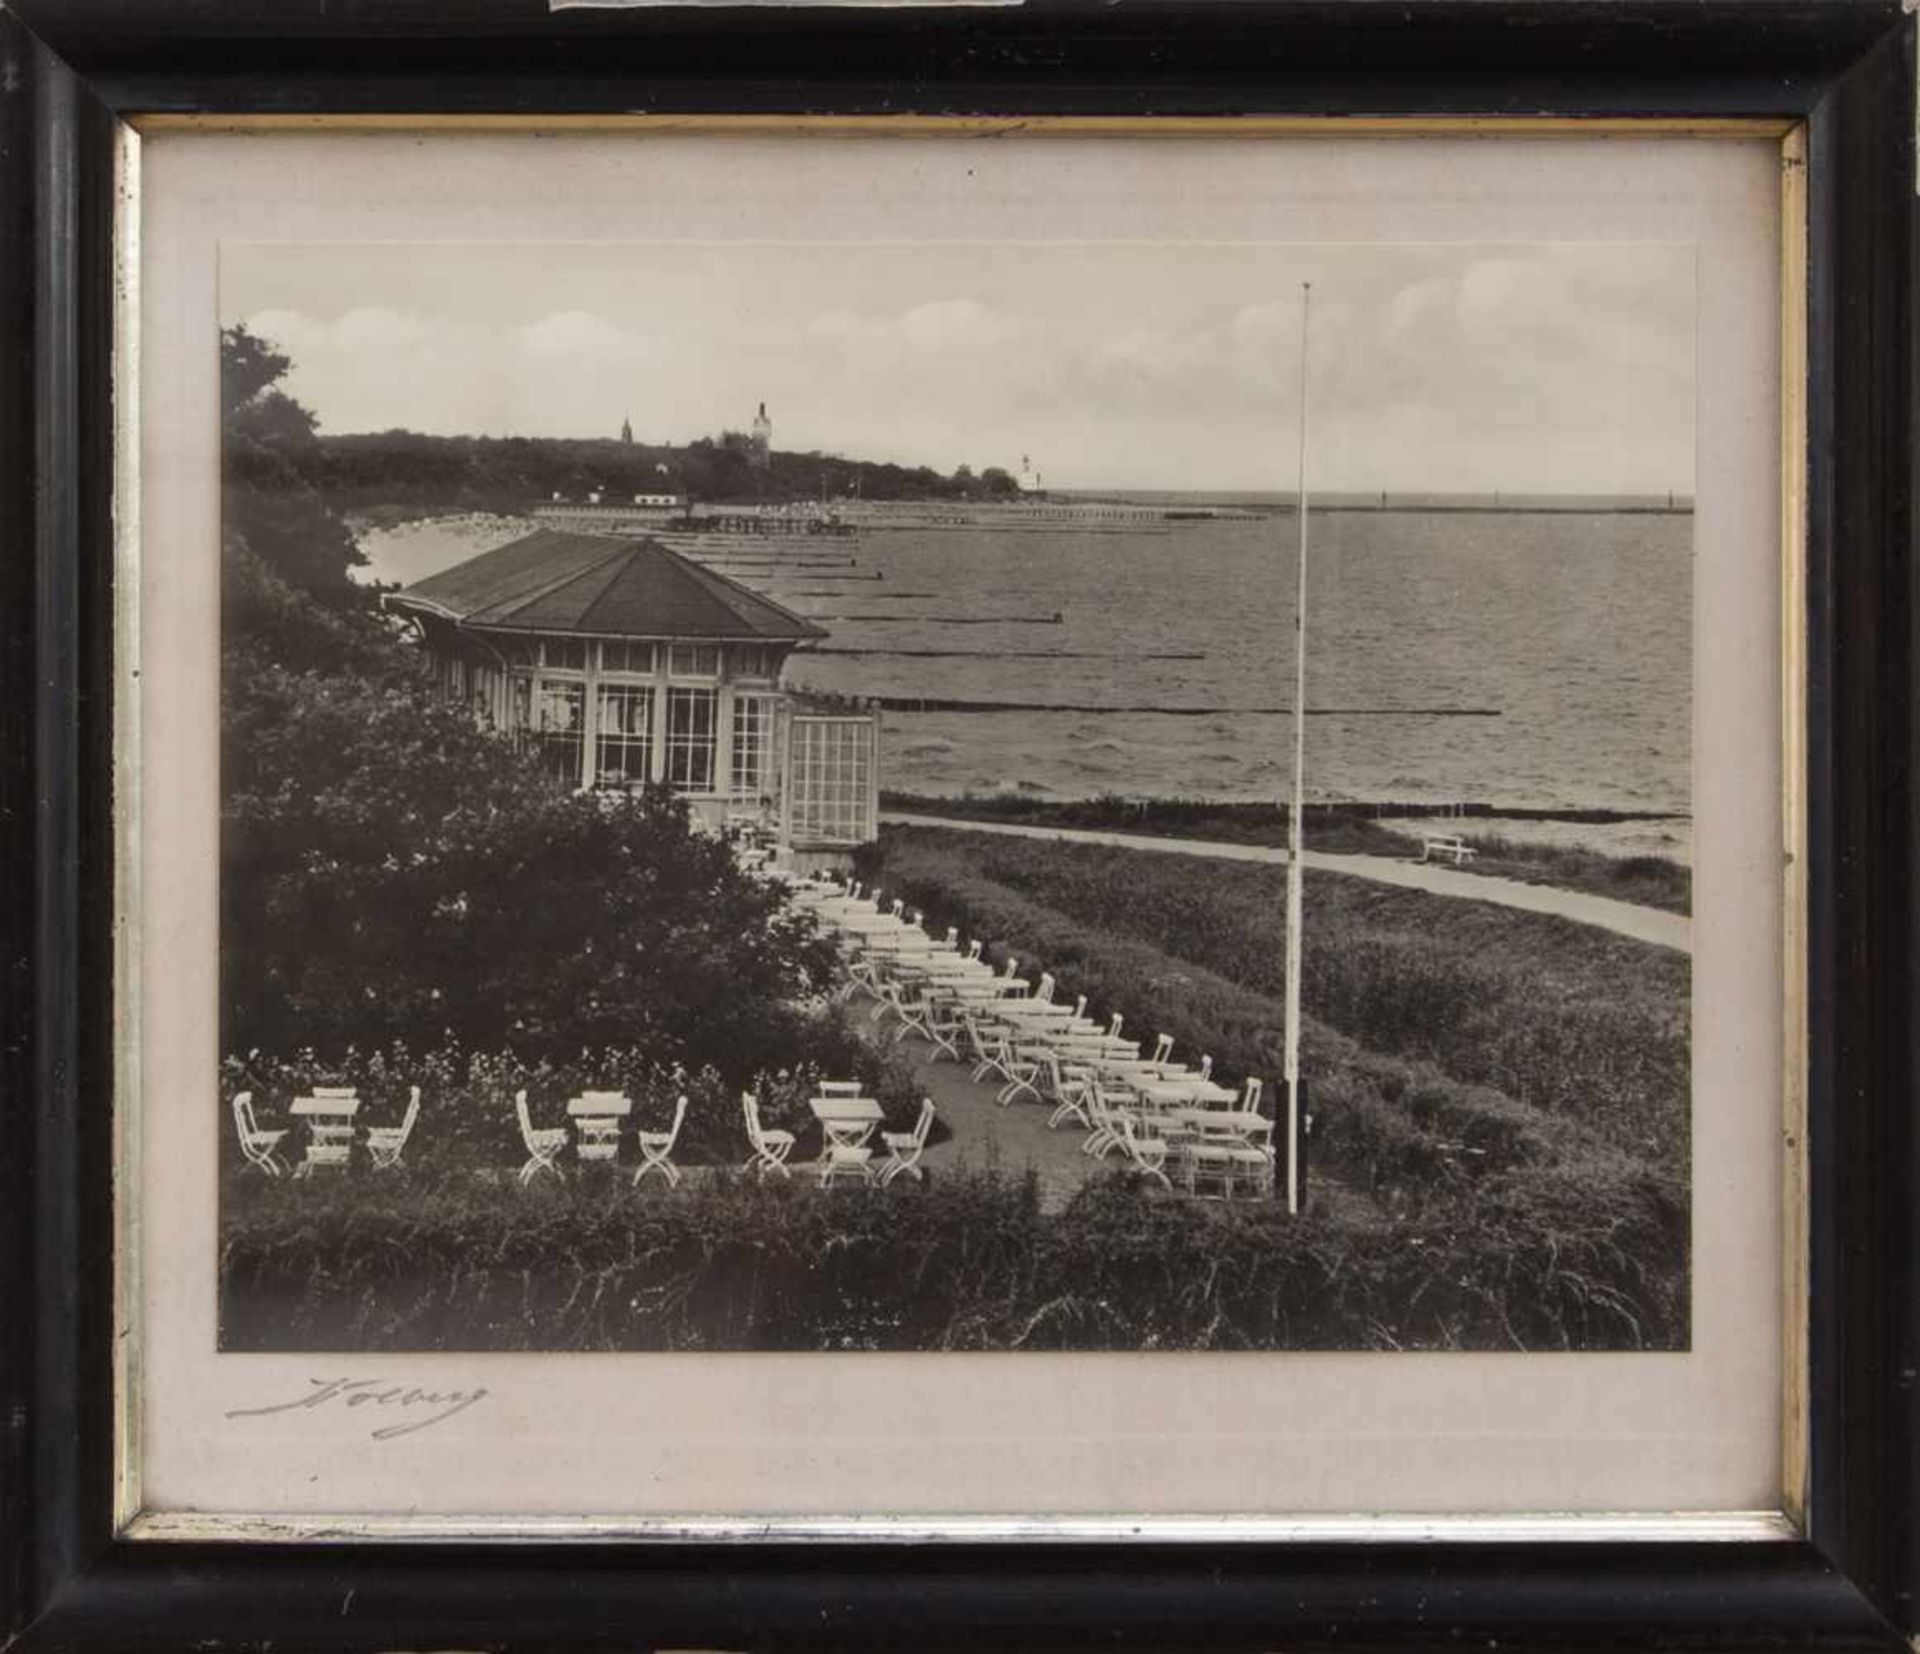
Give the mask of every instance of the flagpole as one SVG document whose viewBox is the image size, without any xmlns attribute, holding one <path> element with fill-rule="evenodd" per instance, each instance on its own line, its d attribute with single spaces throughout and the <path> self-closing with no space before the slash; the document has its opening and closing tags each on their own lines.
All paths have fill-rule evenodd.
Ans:
<svg viewBox="0 0 1920 1654">
<path fill-rule="evenodd" d="M 1300 1133 L 1299 1078 L 1299 1040 L 1303 905 L 1304 726 L 1306 683 L 1308 538 L 1307 433 L 1308 337 L 1311 283 L 1302 282 L 1302 302 L 1297 520 L 1298 526 L 1293 792 L 1287 883 L 1287 936 L 1285 1018 L 1285 1077 L 1287 1085 L 1287 1207 L 1290 1215 L 1298 1214 L 1300 1194 L 1298 1170 Z"/>
</svg>

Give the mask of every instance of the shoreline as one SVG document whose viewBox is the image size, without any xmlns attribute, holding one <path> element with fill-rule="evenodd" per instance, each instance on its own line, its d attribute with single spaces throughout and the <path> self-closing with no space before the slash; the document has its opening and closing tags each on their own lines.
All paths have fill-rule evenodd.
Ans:
<svg viewBox="0 0 1920 1654">
<path fill-rule="evenodd" d="M 1199 814 L 1285 820 L 1286 805 L 1271 800 L 1220 800 L 1181 796 L 1122 797 L 1110 794 L 1077 799 L 1037 799 L 1010 792 L 942 795 L 881 790 L 881 809 L 909 813 L 980 813 L 983 819 L 1010 819 L 1071 811 L 1130 812 L 1146 817 Z M 1371 821 L 1400 817 L 1415 819 L 1488 819 L 1566 823 L 1574 825 L 1613 825 L 1642 822 L 1692 823 L 1691 811 L 1594 806 L 1515 806 L 1486 801 L 1426 802 L 1386 800 L 1310 800 L 1305 804 L 1304 821 L 1348 818 Z"/>
</svg>

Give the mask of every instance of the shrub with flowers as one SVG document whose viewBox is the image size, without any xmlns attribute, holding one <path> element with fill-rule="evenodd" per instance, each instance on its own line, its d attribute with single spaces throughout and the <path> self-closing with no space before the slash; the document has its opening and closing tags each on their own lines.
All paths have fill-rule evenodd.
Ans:
<svg viewBox="0 0 1920 1654">
<path fill-rule="evenodd" d="M 424 1048 L 397 1041 L 370 1047 L 351 1046 L 327 1059 L 308 1047 L 283 1056 L 255 1049 L 222 1062 L 220 1107 L 224 1124 L 234 1094 L 250 1092 L 259 1123 L 268 1130 L 289 1124 L 288 1106 L 318 1086 L 353 1086 L 361 1099 L 360 1125 L 398 1125 L 414 1085 L 421 1089 L 422 1109 L 403 1164 L 423 1172 L 497 1171 L 517 1166 L 525 1157 L 513 1103 L 523 1089 L 535 1127 L 562 1125 L 568 1100 L 588 1090 L 620 1091 L 632 1099 L 632 1112 L 622 1123 L 619 1161 L 634 1165 L 633 1133 L 667 1129 L 681 1094 L 690 1102 L 674 1158 L 679 1165 L 735 1165 L 748 1156 L 740 1094 L 754 1091 L 766 1126 L 795 1131 L 803 1158 L 817 1145 L 818 1127 L 807 1105 L 823 1080 L 858 1078 L 883 1107 L 888 1129 L 908 1129 L 919 1101 L 910 1064 L 857 1038 L 836 1009 L 795 1021 L 794 1059 L 779 1068 L 704 1065 L 691 1069 L 641 1045 L 605 1045 L 558 1055 L 468 1049 L 455 1040 Z M 244 1169 L 230 1128 L 221 1135 L 231 1173 Z"/>
</svg>

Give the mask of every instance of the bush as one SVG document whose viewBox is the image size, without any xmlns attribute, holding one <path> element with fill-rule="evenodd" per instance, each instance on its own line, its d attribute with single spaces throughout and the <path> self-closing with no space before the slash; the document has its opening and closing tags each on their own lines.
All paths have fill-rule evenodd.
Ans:
<svg viewBox="0 0 1920 1654">
<path fill-rule="evenodd" d="M 325 1059 L 308 1049 L 283 1057 L 255 1050 L 222 1063 L 219 1136 L 230 1197 L 248 1176 L 230 1121 L 231 1098 L 240 1091 L 251 1092 L 257 1119 L 265 1130 L 285 1124 L 288 1105 L 317 1086 L 351 1085 L 363 1102 L 358 1124 L 398 1125 L 412 1086 L 419 1086 L 423 1102 L 404 1164 L 426 1174 L 458 1176 L 517 1168 L 526 1157 L 514 1109 L 515 1093 L 525 1089 L 535 1127 L 560 1124 L 566 1102 L 586 1090 L 622 1090 L 635 1106 L 621 1128 L 619 1157 L 631 1168 L 638 1163 L 633 1134 L 669 1128 L 678 1095 L 690 1100 L 674 1159 L 680 1165 L 732 1165 L 748 1157 L 740 1093 L 755 1091 L 766 1126 L 796 1131 L 801 1158 L 818 1152 L 819 1127 L 807 1104 L 823 1079 L 857 1078 L 883 1108 L 886 1130 L 910 1130 L 921 1100 L 911 1067 L 897 1052 L 875 1048 L 853 1035 L 836 1009 L 792 1020 L 790 1049 L 774 1070 L 736 1064 L 687 1069 L 638 1046 L 608 1046 L 556 1057 L 467 1049 L 455 1043 L 420 1050 L 397 1041 L 381 1047 L 352 1047 Z"/>
<path fill-rule="evenodd" d="M 839 1191 L 722 1175 L 679 1191 L 572 1183 L 419 1188 L 328 1183 L 250 1189 L 223 1222 L 221 1348 L 231 1350 L 792 1350 L 1670 1348 L 1685 1346 L 1684 1293 L 1674 1294 L 1674 1251 L 1684 1243 L 1685 1213 L 1649 1200 L 1626 1170 L 1596 1191 L 1607 1229 L 1582 1221 L 1593 1193 L 1553 1174 L 1504 1178 L 1477 1205 L 1422 1222 L 1392 1224 L 1345 1210 L 1292 1219 L 1270 1201 L 1204 1209 L 1156 1195 L 1118 1174 L 1088 1186 L 1062 1215 L 1042 1217 L 1033 1181 L 965 1174 L 921 1188 Z"/>
<path fill-rule="evenodd" d="M 832 956 L 807 919 L 785 913 L 778 895 L 739 873 L 726 846 L 691 831 L 681 802 L 661 792 L 607 799 L 556 792 L 522 755 L 422 684 L 327 676 L 262 666 L 227 686 L 223 828 L 223 995 L 227 1049 L 342 1051 L 350 1043 L 458 1044 L 555 1058 L 581 1049 L 633 1044 L 690 1068 L 778 1065 L 793 1033 L 784 1002 L 808 996 L 831 978 Z"/>
</svg>

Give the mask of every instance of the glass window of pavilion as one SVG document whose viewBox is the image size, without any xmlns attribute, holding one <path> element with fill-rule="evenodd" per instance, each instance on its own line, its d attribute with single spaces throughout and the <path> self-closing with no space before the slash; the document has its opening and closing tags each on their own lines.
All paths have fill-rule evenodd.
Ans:
<svg viewBox="0 0 1920 1654">
<path fill-rule="evenodd" d="M 868 711 L 814 707 L 781 682 L 787 657 L 827 635 L 815 623 L 653 541 L 542 530 L 389 595 L 387 605 L 417 623 L 443 692 L 533 752 L 556 783 L 582 789 L 665 785 L 686 798 L 696 818 L 715 826 L 743 814 L 760 817 L 796 848 L 846 846 L 870 840 L 877 829 L 877 718 Z"/>
</svg>

